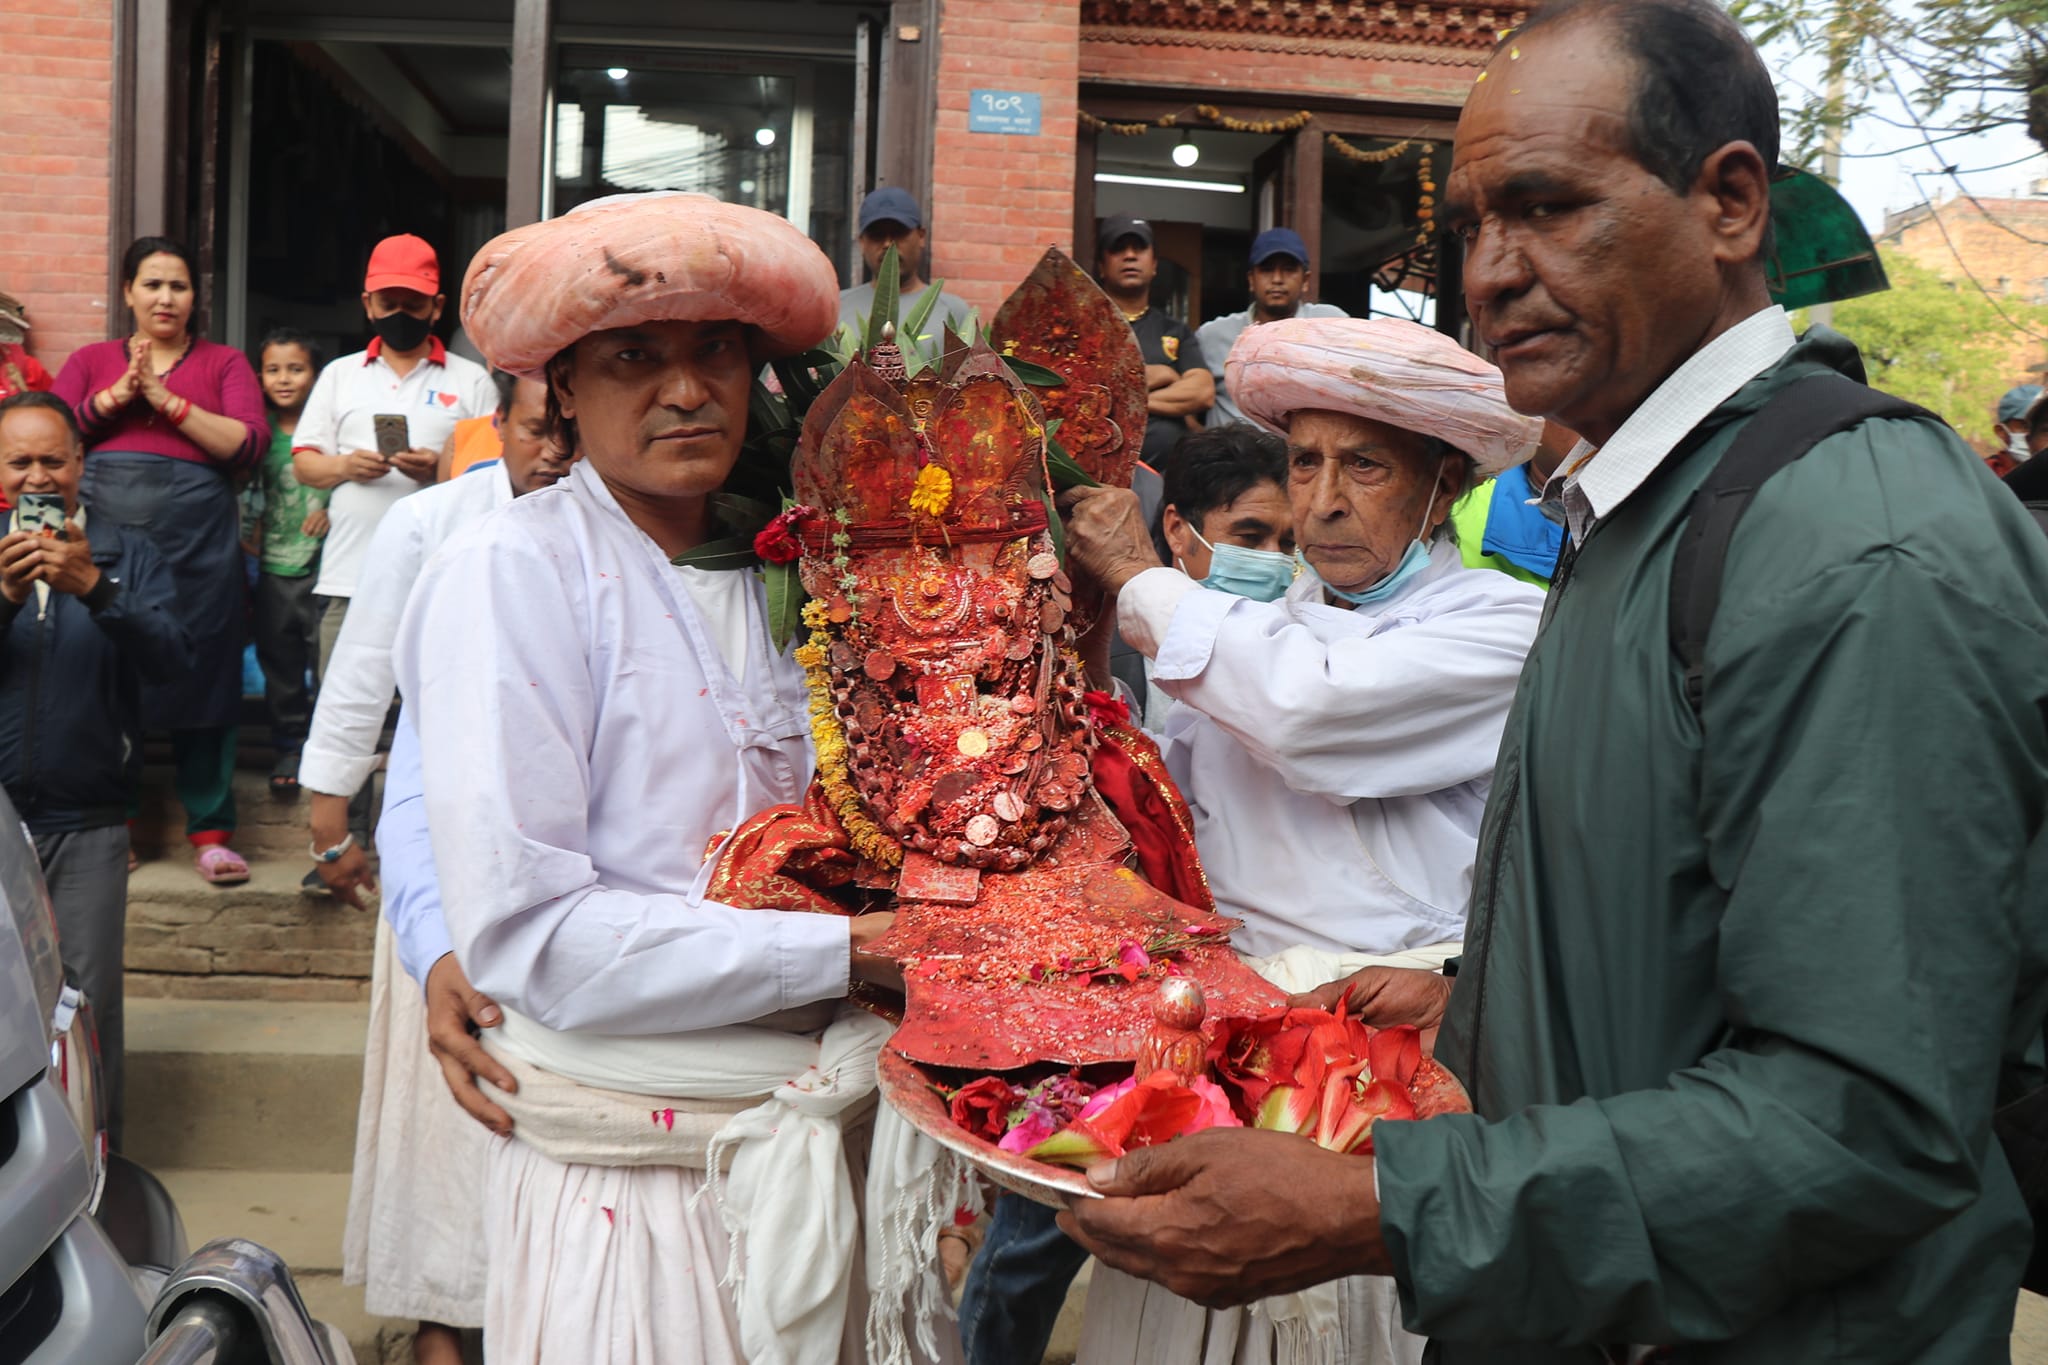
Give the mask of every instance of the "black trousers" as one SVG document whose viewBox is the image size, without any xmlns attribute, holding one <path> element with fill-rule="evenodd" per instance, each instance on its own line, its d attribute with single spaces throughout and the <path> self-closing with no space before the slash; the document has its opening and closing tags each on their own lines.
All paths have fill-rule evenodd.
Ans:
<svg viewBox="0 0 2048 1365">
<path fill-rule="evenodd" d="M 313 696 L 307 677 L 320 660 L 319 610 L 313 589 L 317 574 L 288 577 L 266 573 L 258 574 L 253 601 L 253 636 L 265 683 L 265 692 L 274 748 L 281 754 L 298 752 L 303 748 L 312 718 Z"/>
</svg>

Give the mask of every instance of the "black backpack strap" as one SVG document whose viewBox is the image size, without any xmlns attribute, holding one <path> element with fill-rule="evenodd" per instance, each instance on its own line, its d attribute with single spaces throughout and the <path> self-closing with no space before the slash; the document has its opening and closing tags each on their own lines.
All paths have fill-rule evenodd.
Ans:
<svg viewBox="0 0 2048 1365">
<path fill-rule="evenodd" d="M 1737 525 L 1765 481 L 1825 439 L 1875 418 L 1935 417 L 1926 410 L 1829 370 L 1791 382 L 1749 420 L 1692 498 L 1676 549 L 1671 578 L 1669 621 L 1671 647 L 1685 669 L 1685 698 L 1696 715 L 1701 709 L 1704 692 L 1705 646 L 1719 603 L 1725 561 Z"/>
</svg>

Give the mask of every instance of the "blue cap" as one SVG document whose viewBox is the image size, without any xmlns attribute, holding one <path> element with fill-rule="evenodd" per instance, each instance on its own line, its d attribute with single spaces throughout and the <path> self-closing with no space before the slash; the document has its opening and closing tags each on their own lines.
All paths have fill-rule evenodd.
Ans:
<svg viewBox="0 0 2048 1365">
<path fill-rule="evenodd" d="M 858 214 L 858 231 L 864 234 L 877 221 L 890 221 L 900 223 L 909 228 L 923 227 L 922 215 L 915 199 L 901 187 L 885 186 L 872 191 L 863 199 Z"/>
<path fill-rule="evenodd" d="M 1261 232 L 1253 241 L 1250 254 L 1250 264 L 1256 268 L 1278 254 L 1290 256 L 1306 267 L 1310 260 L 1305 242 L 1298 233 L 1288 227 L 1274 227 Z"/>
<path fill-rule="evenodd" d="M 2040 385 L 2023 385 L 2011 389 L 1998 401 L 1996 421 L 2001 424 L 2017 422 L 2026 416 L 2030 407 L 2043 393 Z"/>
</svg>

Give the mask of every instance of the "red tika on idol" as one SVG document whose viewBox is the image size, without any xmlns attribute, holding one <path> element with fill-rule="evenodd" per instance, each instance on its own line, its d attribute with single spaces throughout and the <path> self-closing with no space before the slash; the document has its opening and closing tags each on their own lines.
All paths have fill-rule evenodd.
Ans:
<svg viewBox="0 0 2048 1365">
<path fill-rule="evenodd" d="M 1012 1187 L 1041 1198 L 1076 1179 L 1025 1155 L 1025 1135 L 1054 1142 L 1040 1157 L 1116 1151 L 1240 1117 L 1208 1073 L 1216 1021 L 1263 1018 L 1285 1006 L 1282 994 L 1237 960 L 1195 854 L 1188 812 L 1155 747 L 1109 696 L 1089 692 L 1075 644 L 1086 611 L 1063 567 L 1047 472 L 1053 438 L 1087 479 L 1127 485 L 1145 427 L 1144 367 L 1128 324 L 1107 297 L 1068 258 L 1052 250 L 1000 312 L 989 343 L 952 337 L 931 364 L 886 340 L 856 356 L 809 407 L 793 463 L 794 503 L 754 541 L 764 561 L 795 566 L 806 596 L 798 658 L 808 675 L 818 774 L 804 805 L 764 810 L 727 841 L 711 892 L 728 903 L 803 910 L 894 909 L 895 926 L 871 948 L 898 961 L 907 984 L 901 1022 L 882 1059 L 883 1094 L 915 1124 Z"/>
</svg>

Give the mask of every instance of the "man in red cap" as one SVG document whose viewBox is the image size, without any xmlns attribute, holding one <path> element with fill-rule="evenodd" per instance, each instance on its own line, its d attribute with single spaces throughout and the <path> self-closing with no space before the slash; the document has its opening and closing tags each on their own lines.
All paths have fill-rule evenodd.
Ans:
<svg viewBox="0 0 2048 1365">
<path fill-rule="evenodd" d="M 330 530 L 323 547 L 315 593 L 322 603 L 320 666 L 324 675 L 371 541 L 386 512 L 402 497 L 434 481 L 438 454 L 458 421 L 496 411 L 497 393 L 485 368 L 449 352 L 432 330 L 445 305 L 436 253 L 424 239 L 407 234 L 383 238 L 370 254 L 361 301 L 374 338 L 365 350 L 336 360 L 324 368 L 307 401 L 294 436 L 293 472 L 308 487 L 334 490 L 329 505 Z M 322 757 L 309 748 L 301 781 L 312 795 L 313 852 L 338 849 L 352 832 L 359 841 L 368 834 L 368 803 L 347 804 L 355 792 L 324 789 L 303 773 L 318 774 Z M 323 889 L 316 873 L 308 873 L 307 889 Z"/>
</svg>

